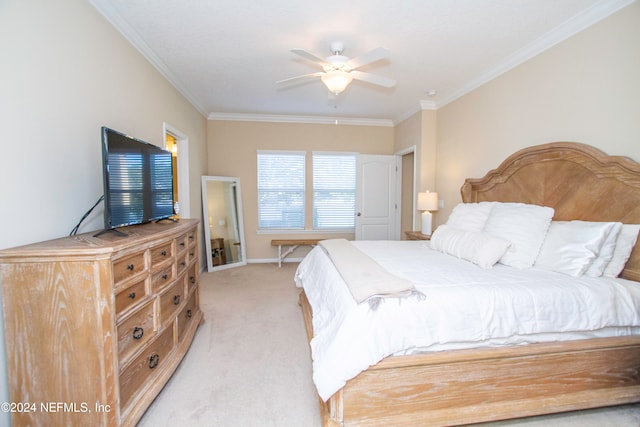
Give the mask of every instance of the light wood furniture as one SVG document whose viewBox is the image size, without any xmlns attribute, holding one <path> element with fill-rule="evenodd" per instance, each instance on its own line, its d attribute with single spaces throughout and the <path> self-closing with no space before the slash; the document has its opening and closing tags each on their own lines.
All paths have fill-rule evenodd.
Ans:
<svg viewBox="0 0 640 427">
<path fill-rule="evenodd" d="M 227 263 L 226 258 L 226 254 L 224 244 L 224 238 L 213 238 L 210 240 L 211 246 L 211 252 L 210 256 L 212 257 L 212 266 L 218 266 L 223 265 Z"/>
<path fill-rule="evenodd" d="M 199 257 L 197 220 L 181 219 L 179 223 L 161 222 L 123 228 L 126 238 L 109 232 L 95 238 L 89 233 L 0 251 L 0 279 L 3 289 L 4 316 L 11 401 L 35 404 L 33 411 L 12 413 L 13 426 L 83 425 L 104 426 L 135 425 L 178 366 L 190 345 L 203 316 L 199 309 L 198 290 Z M 45 410 L 52 401 L 55 405 L 54 412 Z"/>
<path fill-rule="evenodd" d="M 285 257 L 293 252 L 298 246 L 303 245 L 313 246 L 317 245 L 319 241 L 324 239 L 275 239 L 271 241 L 271 246 L 278 246 L 278 265 L 280 268 Z M 290 246 L 285 252 L 281 251 L 283 246 Z"/>
<path fill-rule="evenodd" d="M 430 240 L 431 236 L 432 235 L 427 235 L 422 233 L 419 231 L 404 231 L 407 240 Z"/>
<path fill-rule="evenodd" d="M 640 336 L 630 336 L 525 345 L 514 347 L 473 349 L 389 357 L 356 376 L 326 402 L 320 401 L 324 426 L 456 425 L 615 405 L 640 401 Z M 557 220 L 577 219 L 593 221 L 621 221 L 625 223 L 640 223 L 640 164 L 627 158 L 608 156 L 595 148 L 582 144 L 560 142 L 531 147 L 515 153 L 481 179 L 467 179 L 461 190 L 463 202 L 494 201 L 531 203 L 555 207 Z M 640 241 L 636 246 L 622 276 L 631 280 L 640 280 Z M 311 308 L 303 291 L 300 297 L 308 338 L 313 336 Z"/>
</svg>

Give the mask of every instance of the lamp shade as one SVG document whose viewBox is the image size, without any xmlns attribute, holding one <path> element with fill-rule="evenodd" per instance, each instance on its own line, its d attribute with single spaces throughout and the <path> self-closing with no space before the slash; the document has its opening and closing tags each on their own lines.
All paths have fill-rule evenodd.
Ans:
<svg viewBox="0 0 640 427">
<path fill-rule="evenodd" d="M 434 211 L 438 210 L 438 193 L 432 192 L 426 192 L 418 193 L 417 209 L 423 211 Z"/>
<path fill-rule="evenodd" d="M 326 73 L 321 76 L 321 81 L 326 85 L 330 92 L 334 93 L 336 95 L 345 90 L 348 85 L 349 85 L 353 78 L 351 74 L 341 70 L 333 70 Z"/>
</svg>

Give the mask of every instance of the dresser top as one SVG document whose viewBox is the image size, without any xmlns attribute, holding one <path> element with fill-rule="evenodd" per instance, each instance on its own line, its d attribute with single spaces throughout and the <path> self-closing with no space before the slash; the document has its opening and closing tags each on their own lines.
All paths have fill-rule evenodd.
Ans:
<svg viewBox="0 0 640 427">
<path fill-rule="evenodd" d="M 181 219 L 176 222 L 168 221 L 155 222 L 118 228 L 119 233 L 109 231 L 95 237 L 96 231 L 6 249 L 0 251 L 0 263 L 4 260 L 26 257 L 30 258 L 37 257 L 44 258 L 66 256 L 96 256 L 103 255 L 107 257 L 117 251 L 121 252 L 131 248 L 139 249 L 147 244 L 154 244 L 163 239 L 170 239 L 193 228 L 200 221 L 196 219 Z"/>
</svg>

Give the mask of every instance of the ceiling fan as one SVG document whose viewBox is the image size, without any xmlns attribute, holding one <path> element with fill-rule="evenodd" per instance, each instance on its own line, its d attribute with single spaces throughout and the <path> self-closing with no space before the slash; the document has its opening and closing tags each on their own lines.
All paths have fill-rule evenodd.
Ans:
<svg viewBox="0 0 640 427">
<path fill-rule="evenodd" d="M 290 50 L 294 53 L 308 60 L 321 64 L 323 71 L 303 75 L 282 80 L 275 82 L 280 85 L 294 83 L 298 81 L 320 76 L 321 81 L 325 84 L 331 93 L 337 95 L 346 89 L 353 79 L 354 79 L 389 88 L 393 87 L 396 83 L 394 80 L 378 75 L 358 71 L 357 69 L 365 65 L 384 59 L 388 56 L 388 50 L 382 47 L 377 48 L 359 57 L 351 59 L 341 54 L 345 48 L 341 42 L 335 42 L 331 44 L 331 51 L 332 55 L 324 59 L 316 54 L 298 48 Z"/>
</svg>

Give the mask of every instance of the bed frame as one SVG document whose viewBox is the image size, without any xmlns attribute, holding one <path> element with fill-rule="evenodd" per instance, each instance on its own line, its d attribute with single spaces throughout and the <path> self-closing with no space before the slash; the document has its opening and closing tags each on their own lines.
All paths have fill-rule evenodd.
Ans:
<svg viewBox="0 0 640 427">
<path fill-rule="evenodd" d="M 640 336 L 630 336 L 538 344 L 514 347 L 447 351 L 405 356 L 390 356 L 352 379 L 326 402 L 320 401 L 323 426 L 338 426 L 457 425 L 640 402 Z M 620 221 L 626 223 L 640 223 L 640 165 L 629 158 L 609 156 L 595 148 L 579 143 L 557 142 L 523 149 L 510 156 L 498 167 L 479 179 L 467 179 L 461 189 L 463 202 L 496 201 L 530 203 L 554 207 L 556 220 Z M 621 277 L 640 282 L 640 243 L 637 243 Z M 300 297 L 308 338 L 313 336 L 312 310 L 303 291 Z"/>
</svg>

